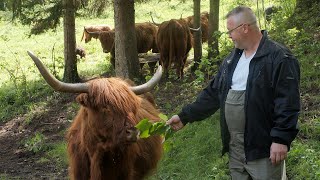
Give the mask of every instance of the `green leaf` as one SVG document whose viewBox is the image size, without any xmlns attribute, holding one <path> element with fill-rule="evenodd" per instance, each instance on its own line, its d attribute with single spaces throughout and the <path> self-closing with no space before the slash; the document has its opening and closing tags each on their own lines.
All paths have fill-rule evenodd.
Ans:
<svg viewBox="0 0 320 180">
<path fill-rule="evenodd" d="M 172 137 L 174 133 L 173 129 L 169 126 L 167 126 L 165 132 L 164 136 L 165 140 L 166 140 Z"/>
<path fill-rule="evenodd" d="M 161 120 L 166 121 L 168 120 L 168 117 L 165 115 L 161 113 L 160 112 L 159 116 Z"/>
<path fill-rule="evenodd" d="M 149 130 L 152 126 L 152 124 L 148 119 L 144 119 L 142 120 L 135 126 L 140 132 L 140 138 L 148 138 L 150 135 Z"/>
<path fill-rule="evenodd" d="M 149 120 L 145 118 L 146 119 L 142 119 L 135 127 L 141 131 L 141 132 L 144 131 L 149 130 L 152 125 L 152 124 Z"/>
<path fill-rule="evenodd" d="M 150 135 L 149 130 L 144 130 L 146 131 L 142 131 L 139 136 L 141 138 L 148 138 Z"/>
<path fill-rule="evenodd" d="M 154 124 L 152 128 L 152 132 L 151 130 L 150 133 L 152 135 L 163 135 L 165 133 L 166 129 L 166 127 L 165 122 L 158 122 Z"/>
<path fill-rule="evenodd" d="M 153 123 L 148 119 L 143 119 L 135 126 L 140 132 L 140 138 L 147 138 L 154 135 L 159 135 L 164 137 L 165 139 L 166 140 L 172 136 L 174 132 L 169 125 L 166 125 L 167 116 L 162 114 L 159 114 L 159 118 L 160 117 L 162 121 L 157 122 Z"/>
</svg>

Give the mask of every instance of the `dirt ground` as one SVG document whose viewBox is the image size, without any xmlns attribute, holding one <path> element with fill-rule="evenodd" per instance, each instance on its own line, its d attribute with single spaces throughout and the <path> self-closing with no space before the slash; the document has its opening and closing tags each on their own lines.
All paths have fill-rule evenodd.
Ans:
<svg viewBox="0 0 320 180">
<path fill-rule="evenodd" d="M 70 122 L 66 119 L 76 112 L 68 112 L 67 108 L 75 99 L 76 95 L 66 96 L 59 96 L 48 104 L 44 114 L 33 117 L 30 124 L 25 123 L 27 116 L 19 116 L 5 123 L 0 123 L 0 179 L 68 179 L 68 167 L 57 167 L 55 161 L 51 161 L 41 162 L 40 159 L 46 155 L 45 152 L 39 152 L 35 153 L 28 151 L 22 142 L 31 137 L 34 136 L 35 132 L 40 132 L 46 137 L 45 142 L 48 143 L 55 143 L 63 141 L 65 137 L 61 132 L 69 127 Z M 190 88 L 184 88 L 183 84 L 187 81 L 191 82 L 193 78 L 182 81 L 171 80 L 171 83 L 161 82 L 159 85 L 159 90 L 153 93 L 159 109 L 164 114 L 168 115 L 174 111 L 176 107 L 187 100 L 192 98 L 196 92 L 190 92 Z"/>
<path fill-rule="evenodd" d="M 26 116 L 17 117 L 7 122 L 0 125 L 0 142 L 1 146 L 0 151 L 0 175 L 5 176 L 0 178 L 9 179 L 66 179 L 67 175 L 67 167 L 59 168 L 56 165 L 54 161 L 40 162 L 40 159 L 46 154 L 42 151 L 35 153 L 26 149 L 23 142 L 27 139 L 34 136 L 35 132 L 41 132 L 46 138 L 45 143 L 53 143 L 62 141 L 64 137 L 60 132 L 68 127 L 70 123 L 67 120 L 67 113 L 64 107 L 65 107 L 72 102 L 73 97 L 71 97 L 66 99 L 62 98 L 57 99 L 49 104 L 50 108 L 39 116 L 37 116 L 31 120 L 31 123 L 25 124 Z"/>
</svg>

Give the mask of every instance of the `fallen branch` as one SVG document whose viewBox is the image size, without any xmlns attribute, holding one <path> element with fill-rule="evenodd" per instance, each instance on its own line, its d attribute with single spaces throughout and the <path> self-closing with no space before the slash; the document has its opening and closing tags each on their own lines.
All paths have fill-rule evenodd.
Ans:
<svg viewBox="0 0 320 180">
<path fill-rule="evenodd" d="M 138 53 L 139 62 L 144 64 L 150 62 L 155 62 L 159 61 L 160 57 L 160 53 L 140 53 L 139 55 Z"/>
</svg>

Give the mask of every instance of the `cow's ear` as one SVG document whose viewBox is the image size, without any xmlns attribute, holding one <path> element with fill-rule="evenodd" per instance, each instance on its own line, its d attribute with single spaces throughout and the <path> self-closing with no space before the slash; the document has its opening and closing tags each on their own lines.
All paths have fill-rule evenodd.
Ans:
<svg viewBox="0 0 320 180">
<path fill-rule="evenodd" d="M 86 107 L 90 106 L 89 101 L 88 94 L 87 93 L 83 93 L 79 95 L 78 95 L 76 99 L 77 102 L 82 105 Z"/>
</svg>

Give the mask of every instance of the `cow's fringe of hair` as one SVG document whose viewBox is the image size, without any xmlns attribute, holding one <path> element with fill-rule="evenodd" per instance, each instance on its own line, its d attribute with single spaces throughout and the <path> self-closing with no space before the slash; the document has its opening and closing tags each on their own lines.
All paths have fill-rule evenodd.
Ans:
<svg viewBox="0 0 320 180">
<path fill-rule="evenodd" d="M 135 114 L 136 114 L 137 110 L 140 105 L 140 101 L 138 100 L 136 95 L 129 89 L 129 85 L 125 82 L 122 80 L 118 78 L 104 78 L 102 79 L 97 79 L 90 83 L 89 94 L 89 99 L 92 100 L 91 105 L 93 107 L 113 107 L 114 112 L 117 114 L 117 113 L 122 114 L 125 112 L 131 112 Z"/>
</svg>

